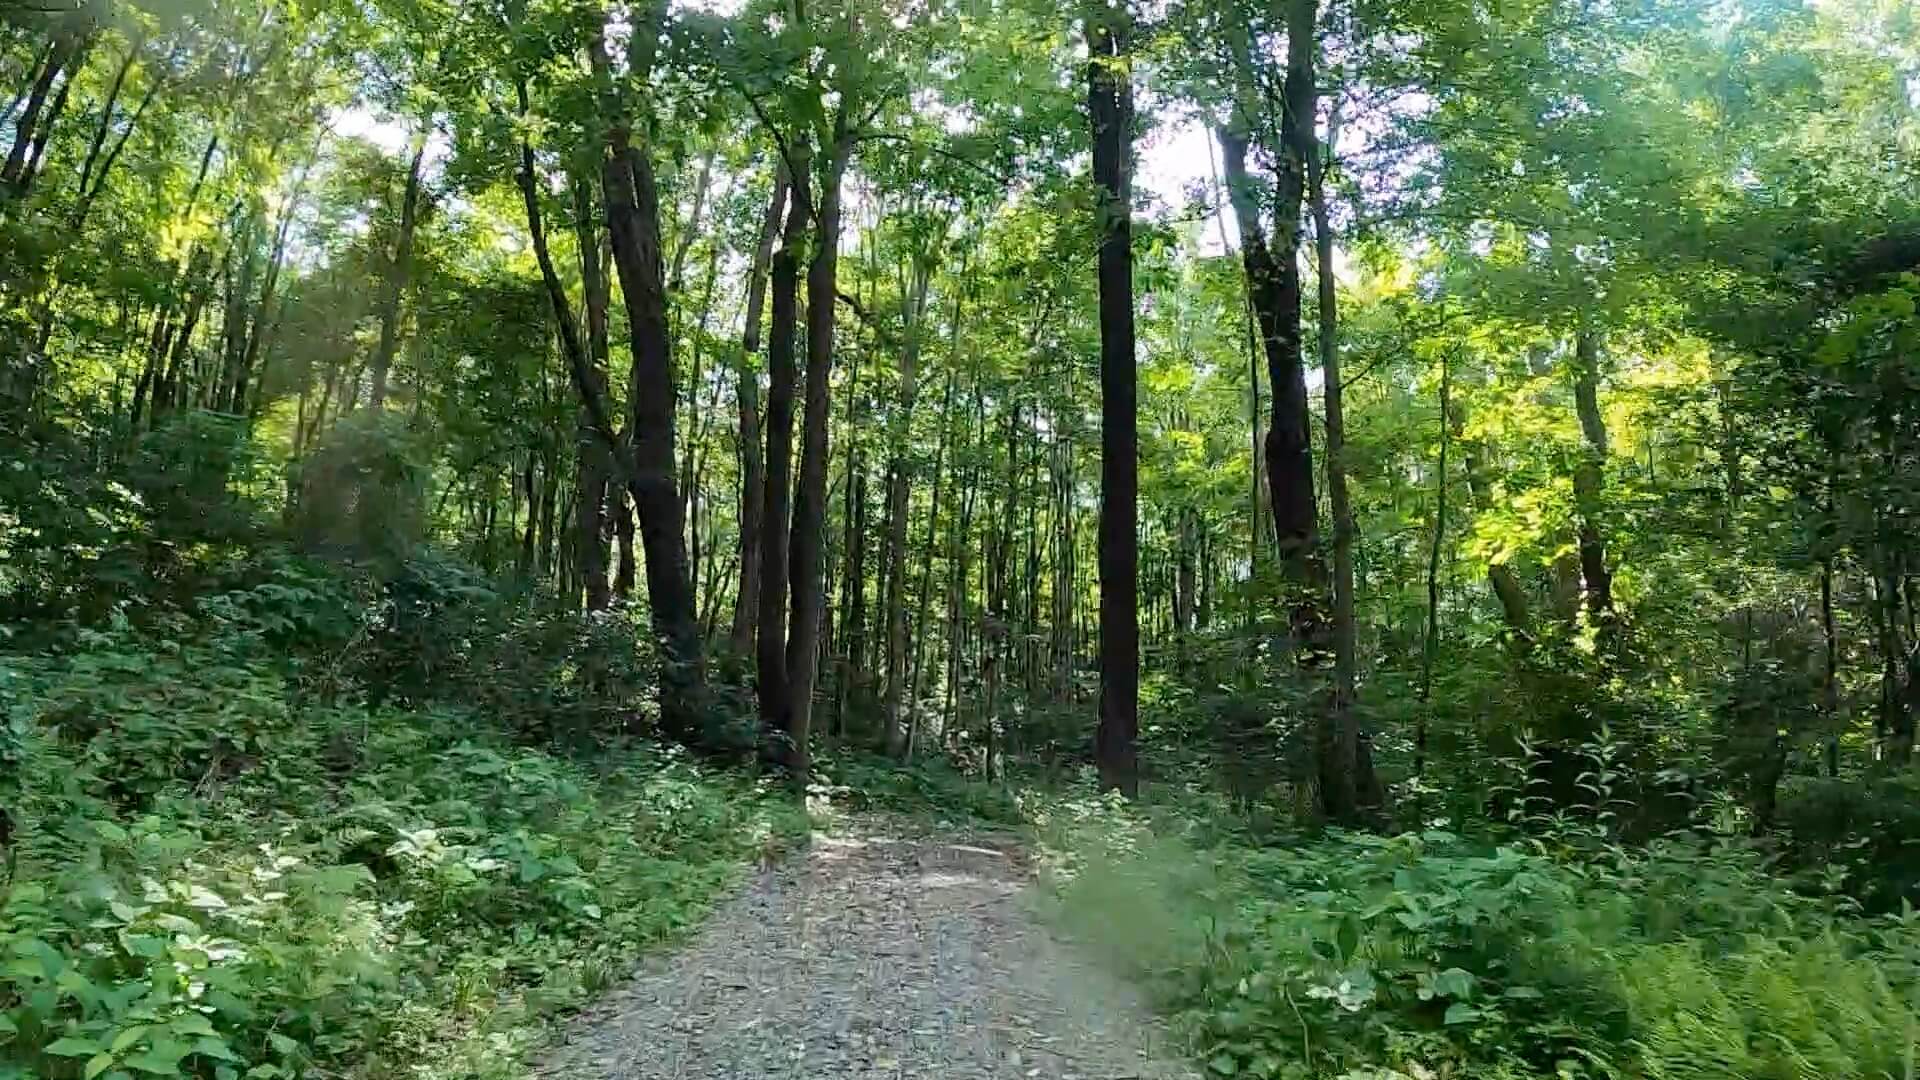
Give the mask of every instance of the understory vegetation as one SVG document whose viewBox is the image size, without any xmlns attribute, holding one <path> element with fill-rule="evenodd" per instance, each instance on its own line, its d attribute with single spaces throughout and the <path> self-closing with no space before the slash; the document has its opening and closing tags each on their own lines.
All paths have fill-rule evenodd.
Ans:
<svg viewBox="0 0 1920 1080">
<path fill-rule="evenodd" d="M 1337 832 L 1318 836 L 1260 828 L 1213 795 L 1172 793 L 1139 808 L 1083 793 L 1033 796 L 1027 815 L 1047 844 L 1062 927 L 1153 988 L 1203 1069 L 1220 1076 L 1402 1080 L 1445 1078 L 1895 1078 L 1910 1075 L 1919 1041 L 1920 923 L 1911 910 L 1868 916 L 1831 875 L 1782 877 L 1771 853 L 1710 816 L 1649 843 L 1623 845 L 1596 812 L 1501 824 L 1489 819 L 1386 836 Z"/>
<path fill-rule="evenodd" d="M 580 1005 L 627 973 L 636 952 L 690 927 L 746 867 L 804 839 L 808 818 L 783 793 L 681 747 L 628 735 L 652 729 L 636 715 L 653 683 L 624 619 L 589 625 L 499 592 L 482 575 L 424 552 L 376 571 L 308 558 L 252 527 L 244 549 L 141 513 L 142 501 L 126 490 L 122 515 L 94 514 L 98 558 L 161 559 L 166 568 L 129 595 L 106 575 L 67 600 L 104 614 L 97 622 L 19 623 L 0 658 L 0 816 L 6 862 L 0 904 L 0 1077 L 514 1076 L 554 1013 Z M 247 503 L 223 497 L 208 507 L 223 525 L 247 524 Z"/>
</svg>

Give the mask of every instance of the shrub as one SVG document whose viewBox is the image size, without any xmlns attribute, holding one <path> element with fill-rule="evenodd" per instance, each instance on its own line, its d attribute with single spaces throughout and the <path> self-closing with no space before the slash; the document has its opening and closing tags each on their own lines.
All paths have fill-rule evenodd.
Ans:
<svg viewBox="0 0 1920 1080">
<path fill-rule="evenodd" d="M 1694 837 L 1587 853 L 1566 845 L 1480 842 L 1443 832 L 1381 837 L 1336 833 L 1296 846 L 1261 848 L 1218 834 L 1211 847 L 1195 849 L 1116 807 L 1085 815 L 1060 893 L 1076 927 L 1086 928 L 1116 957 L 1153 980 L 1213 1073 L 1257 1077 L 1335 1077 L 1386 1068 L 1389 1075 L 1470 1077 L 1751 1078 L 1899 1076 L 1913 1044 L 1914 959 L 1920 948 L 1913 920 L 1861 920 L 1847 902 L 1793 893 L 1767 874 L 1759 853 L 1744 843 Z"/>
<path fill-rule="evenodd" d="M 805 830 L 806 820 L 774 793 L 697 765 L 681 751 L 633 741 L 612 744 L 589 766 L 510 741 L 507 727 L 472 709 L 432 704 L 410 709 L 295 693 L 297 669 L 264 636 L 309 600 L 255 588 L 220 595 L 164 642 L 115 631 L 83 634 L 83 647 L 56 657 L 0 657 L 0 806 L 7 811 L 7 875 L 0 890 L 0 1077 L 135 1077 L 433 1076 L 507 1070 L 539 1029 L 538 1019 L 604 985 L 637 948 L 687 927 L 747 861 Z"/>
</svg>

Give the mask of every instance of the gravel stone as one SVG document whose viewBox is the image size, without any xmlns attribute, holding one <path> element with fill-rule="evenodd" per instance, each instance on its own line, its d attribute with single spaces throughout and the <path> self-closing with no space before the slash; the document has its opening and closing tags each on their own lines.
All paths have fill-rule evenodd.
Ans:
<svg viewBox="0 0 1920 1080">
<path fill-rule="evenodd" d="M 1027 888 L 1032 878 L 1018 845 L 1002 835 L 933 836 L 897 819 L 863 816 L 815 838 L 807 851 L 761 873 L 742 893 L 718 909 L 685 947 L 651 958 L 632 980 L 577 1017 L 563 1041 L 534 1073 L 555 1080 L 771 1080 L 939 1078 L 943 1080 L 1171 1080 L 1196 1076 L 1172 1054 L 1140 991 L 1077 952 L 1037 920 Z"/>
</svg>

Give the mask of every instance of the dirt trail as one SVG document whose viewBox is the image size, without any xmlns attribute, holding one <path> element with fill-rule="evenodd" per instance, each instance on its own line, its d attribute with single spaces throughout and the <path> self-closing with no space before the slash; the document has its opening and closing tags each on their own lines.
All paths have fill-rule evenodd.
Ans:
<svg viewBox="0 0 1920 1080">
<path fill-rule="evenodd" d="M 1003 838 L 940 839 L 916 835 L 899 821 L 865 817 L 814 841 L 810 850 L 763 874 L 717 911 L 685 947 L 656 956 L 629 982 L 582 1015 L 536 1076 L 612 1080 L 791 1080 L 924 1077 L 951 1080 L 1050 1078 L 1054 1080 L 1170 1080 L 1194 1075 L 1171 1055 L 1139 991 L 1103 970 L 1037 921 L 1024 890 L 1030 879 L 1017 846 Z"/>
</svg>

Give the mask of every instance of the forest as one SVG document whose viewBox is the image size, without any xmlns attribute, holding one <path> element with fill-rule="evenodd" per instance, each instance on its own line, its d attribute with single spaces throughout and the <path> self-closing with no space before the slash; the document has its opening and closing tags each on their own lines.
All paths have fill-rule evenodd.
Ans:
<svg viewBox="0 0 1920 1080">
<path fill-rule="evenodd" d="M 1885 0 L 3 0 L 0 13 L 0 1078 L 520 1077 L 574 1014 L 725 903 L 751 867 L 783 864 L 847 812 L 990 826 L 1023 838 L 1054 919 L 1147 998 L 1194 1075 L 1337 1080 L 1912 1079 L 1920 1031 L 1920 4 Z"/>
</svg>

